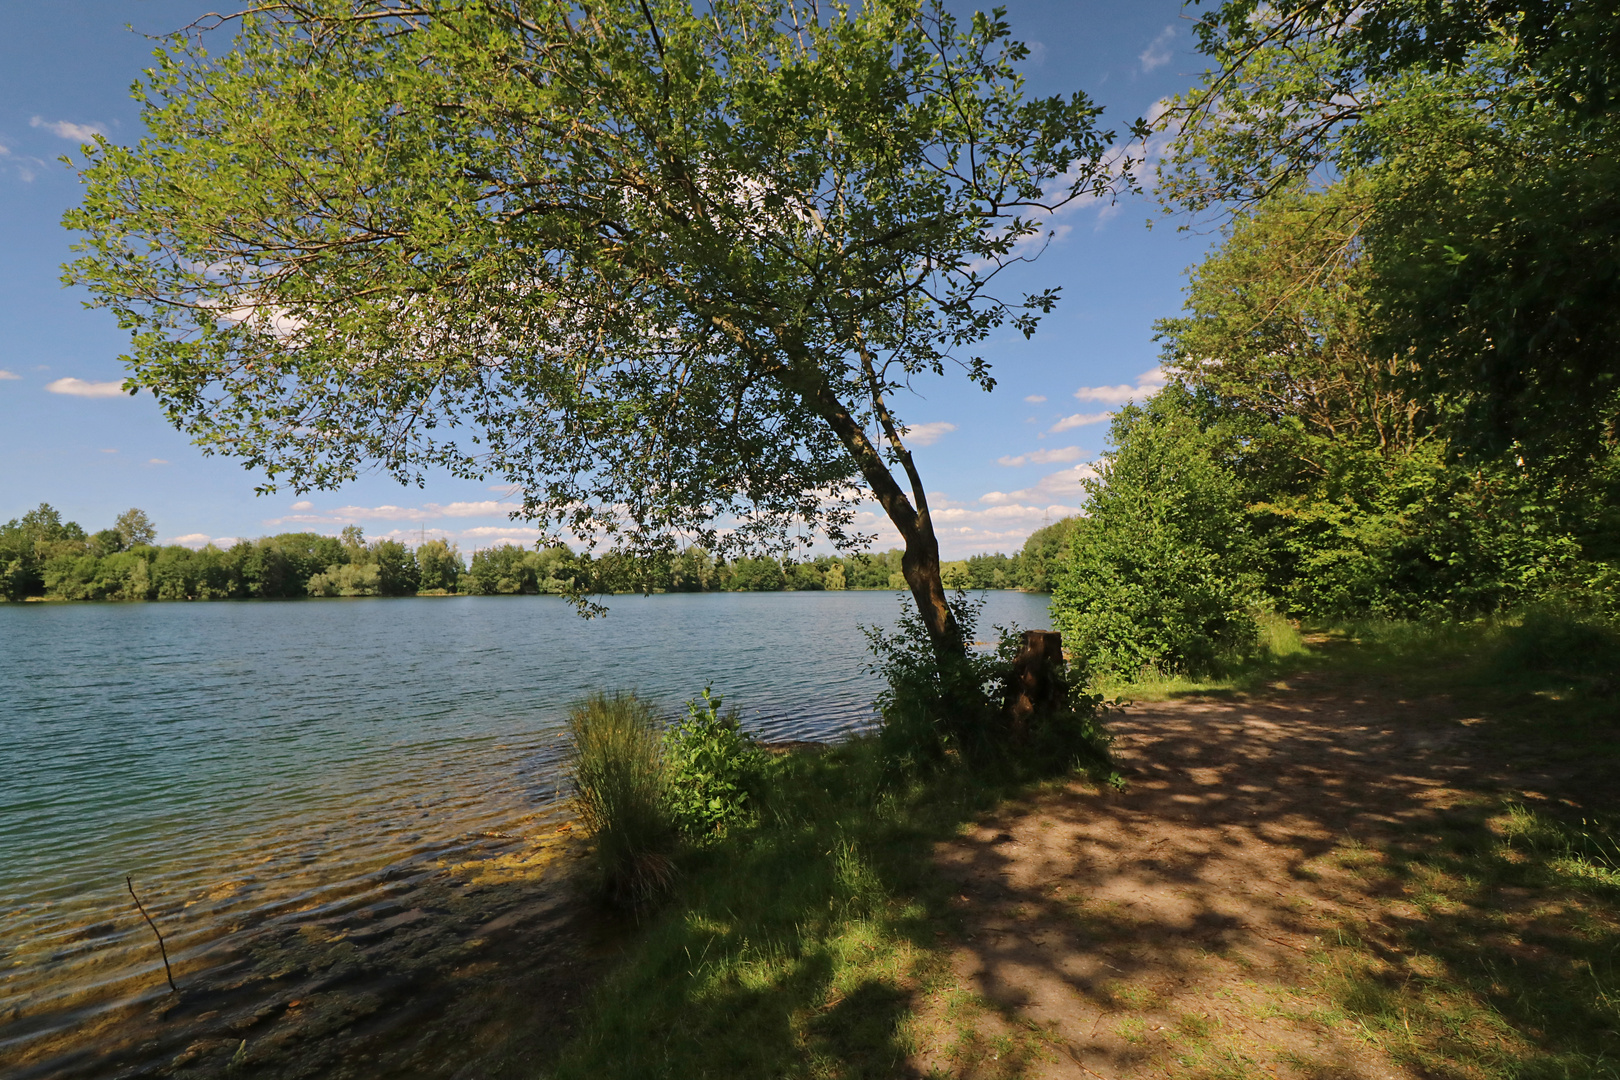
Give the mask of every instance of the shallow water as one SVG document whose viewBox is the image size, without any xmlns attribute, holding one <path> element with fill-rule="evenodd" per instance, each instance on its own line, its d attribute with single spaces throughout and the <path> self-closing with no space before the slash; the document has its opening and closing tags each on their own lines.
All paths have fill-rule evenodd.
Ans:
<svg viewBox="0 0 1620 1080">
<path fill-rule="evenodd" d="M 569 703 L 596 689 L 635 689 L 674 712 L 709 681 L 753 730 L 770 739 L 830 740 L 867 727 L 876 687 L 859 624 L 890 624 L 899 609 L 895 593 L 679 594 L 614 599 L 608 618 L 584 622 L 560 599 L 541 597 L 182 604 L 0 605 L 0 1058 L 166 989 L 150 930 L 135 912 L 124 882 L 127 873 L 165 934 L 177 975 L 190 979 L 239 951 L 240 939 L 272 923 L 312 919 L 367 903 L 432 865 L 493 855 L 555 825 L 559 736 Z M 1047 627 L 1046 597 L 989 592 L 981 623 Z"/>
</svg>

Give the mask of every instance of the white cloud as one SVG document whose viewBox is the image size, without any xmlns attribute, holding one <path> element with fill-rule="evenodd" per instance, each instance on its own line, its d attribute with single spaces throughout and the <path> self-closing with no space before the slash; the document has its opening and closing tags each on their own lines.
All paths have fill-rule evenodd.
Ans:
<svg viewBox="0 0 1620 1080">
<path fill-rule="evenodd" d="M 151 458 L 148 462 L 149 465 L 167 465 L 171 463 L 164 459 L 156 458 Z"/>
<path fill-rule="evenodd" d="M 500 501 L 486 500 L 474 502 L 454 502 L 439 508 L 437 504 L 428 504 L 430 508 L 442 509 L 443 515 L 453 517 L 468 517 L 511 512 L 511 505 Z"/>
<path fill-rule="evenodd" d="M 1096 471 L 1091 463 L 1081 463 L 1071 468 L 1047 475 L 1032 487 L 1011 492 L 991 491 L 980 497 L 980 502 L 993 507 L 1004 507 L 1045 500 L 1061 499 L 1079 501 L 1084 495 L 1083 481 L 1095 475 Z M 1076 513 L 1078 510 L 1068 509 L 1065 513 Z"/>
<path fill-rule="evenodd" d="M 1045 403 L 1048 400 L 1046 396 L 1042 395 L 1028 395 L 1023 399 L 1026 403 L 1035 404 Z"/>
<path fill-rule="evenodd" d="M 1172 55 L 1170 44 L 1176 35 L 1174 25 L 1168 25 L 1160 32 L 1139 56 L 1143 73 L 1150 72 L 1170 62 Z"/>
<path fill-rule="evenodd" d="M 117 454 L 119 451 L 116 449 L 101 449 L 100 452 L 104 454 Z"/>
<path fill-rule="evenodd" d="M 298 512 L 263 521 L 266 526 L 288 524 L 321 525 L 340 525 L 364 521 L 389 521 L 420 522 L 445 518 L 475 517 L 509 513 L 513 509 L 512 504 L 494 500 L 460 501 L 447 504 L 428 503 L 418 507 L 405 507 L 388 504 L 370 507 L 351 505 L 324 510 L 316 508 L 305 499 L 289 507 Z"/>
<path fill-rule="evenodd" d="M 30 121 L 31 127 L 44 129 L 61 138 L 81 143 L 93 142 L 96 136 L 104 133 L 104 129 L 92 124 L 78 124 L 66 121 L 47 121 L 39 116 L 34 116 Z"/>
<path fill-rule="evenodd" d="M 164 539 L 159 542 L 165 545 L 178 545 L 194 549 L 199 549 L 214 541 L 208 534 L 194 533 Z"/>
<path fill-rule="evenodd" d="M 1119 405 L 1135 400 L 1146 400 L 1161 389 L 1167 380 L 1161 368 L 1157 366 L 1141 374 L 1134 385 L 1125 385 L 1097 387 L 1080 387 L 1073 396 L 1080 401 Z"/>
<path fill-rule="evenodd" d="M 70 377 L 54 380 L 44 388 L 51 393 L 94 398 L 115 397 L 123 394 L 123 386 L 121 382 L 92 382 Z"/>
<path fill-rule="evenodd" d="M 938 441 L 944 435 L 958 429 L 955 424 L 941 421 L 912 425 L 905 430 L 905 437 L 913 446 L 929 446 Z"/>
<path fill-rule="evenodd" d="M 495 537 L 519 543 L 531 543 L 535 540 L 536 534 L 532 533 L 525 535 L 520 539 L 511 526 L 484 526 L 464 529 L 459 532 L 459 536 L 470 539 L 484 539 Z"/>
<path fill-rule="evenodd" d="M 15 380 L 19 380 L 23 377 L 7 370 L 0 369 L 0 381 Z"/>
<path fill-rule="evenodd" d="M 1019 467 L 1031 464 L 1050 464 L 1076 461 L 1083 456 L 1083 450 L 1078 446 L 1038 450 L 1015 456 L 1004 456 L 998 459 L 998 464 L 1008 467 Z"/>
<path fill-rule="evenodd" d="M 1073 414 L 1058 421 L 1048 432 L 1054 434 L 1106 420 L 1113 415 L 1109 410 L 1102 412 Z"/>
</svg>

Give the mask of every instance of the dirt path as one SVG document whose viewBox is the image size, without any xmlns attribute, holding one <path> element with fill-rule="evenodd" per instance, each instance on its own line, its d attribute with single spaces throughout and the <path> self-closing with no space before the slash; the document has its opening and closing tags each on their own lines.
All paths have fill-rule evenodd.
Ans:
<svg viewBox="0 0 1620 1080">
<path fill-rule="evenodd" d="M 1303 686 L 1242 703 L 1200 701 L 1142 704 L 1113 715 L 1116 749 L 1130 783 L 1123 793 L 1073 786 L 1011 805 L 935 853 L 957 896 L 963 932 L 950 960 L 952 973 L 929 1007 L 930 1051 L 916 1064 L 925 1075 L 1102 1078 L 1109 1080 L 1154 1076 L 1417 1078 L 1359 1036 L 1355 1021 L 1313 987 L 1322 936 L 1359 917 L 1386 917 L 1399 902 L 1356 874 L 1356 850 L 1408 822 L 1445 811 L 1480 774 L 1471 761 L 1468 723 L 1433 707 Z"/>
</svg>

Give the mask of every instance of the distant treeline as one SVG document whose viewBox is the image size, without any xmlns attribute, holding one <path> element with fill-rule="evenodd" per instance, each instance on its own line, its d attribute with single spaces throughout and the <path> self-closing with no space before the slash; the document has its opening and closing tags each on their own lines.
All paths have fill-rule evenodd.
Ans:
<svg viewBox="0 0 1620 1080">
<path fill-rule="evenodd" d="M 239 541 L 227 548 L 155 545 L 156 530 L 142 510 L 128 510 L 109 528 L 92 534 L 44 504 L 0 528 L 0 596 L 12 601 L 38 597 L 65 600 L 188 600 L 342 596 L 479 595 L 589 593 L 903 589 L 899 550 L 792 561 L 760 556 L 722 560 L 695 546 L 664 563 L 574 552 L 563 544 L 536 551 L 509 544 L 476 551 L 466 560 L 455 544 L 433 539 L 412 547 L 395 540 L 365 540 L 361 528 L 349 525 L 339 537 L 303 532 Z M 1049 590 L 1048 565 L 1060 555 L 1073 521 L 1068 518 L 1034 533 L 1018 555 L 986 554 L 944 564 L 944 582 L 951 588 Z"/>
</svg>

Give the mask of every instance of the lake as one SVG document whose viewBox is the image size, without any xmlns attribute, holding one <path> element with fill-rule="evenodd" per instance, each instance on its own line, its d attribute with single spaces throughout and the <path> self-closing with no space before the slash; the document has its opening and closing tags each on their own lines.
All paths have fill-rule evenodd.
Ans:
<svg viewBox="0 0 1620 1080">
<path fill-rule="evenodd" d="M 0 605 L 0 1063 L 42 1039 L 68 1040 L 102 1015 L 167 991 L 153 939 L 126 891 L 126 873 L 166 936 L 176 972 L 190 978 L 241 953 L 231 944 L 273 923 L 295 923 L 354 908 L 445 861 L 489 856 L 558 822 L 560 736 L 570 704 L 593 690 L 634 689 L 674 714 L 708 682 L 764 739 L 829 741 L 869 727 L 877 689 L 860 625 L 892 625 L 900 604 L 892 592 L 770 594 L 684 594 L 614 597 L 607 617 L 585 621 L 557 597 L 511 597 L 267 602 Z M 1047 628 L 1047 597 L 993 591 L 985 595 L 980 637 L 994 624 Z"/>
</svg>

